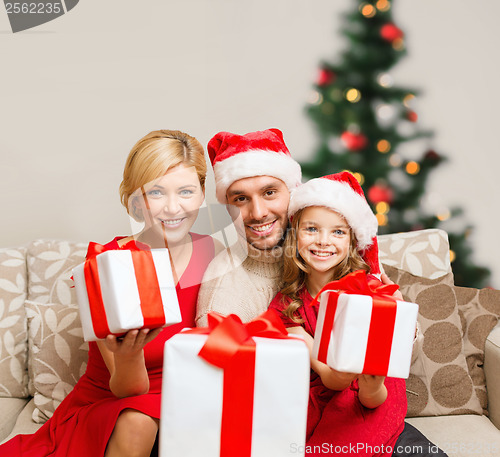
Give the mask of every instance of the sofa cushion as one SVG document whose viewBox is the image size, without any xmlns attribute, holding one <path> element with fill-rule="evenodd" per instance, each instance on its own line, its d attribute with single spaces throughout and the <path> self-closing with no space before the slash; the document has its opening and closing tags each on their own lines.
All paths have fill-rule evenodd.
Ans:
<svg viewBox="0 0 500 457">
<path fill-rule="evenodd" d="M 386 265 L 384 267 L 389 277 L 399 285 L 404 298 L 419 305 L 418 321 L 423 338 L 423 343 L 410 369 L 410 375 L 407 380 L 408 416 L 422 416 L 464 414 L 482 414 L 483 410 L 473 388 L 473 383 L 469 373 L 464 353 L 462 325 L 460 319 L 454 289 L 452 273 L 436 279 L 426 279 Z"/>
<path fill-rule="evenodd" d="M 451 272 L 448 236 L 445 231 L 438 229 L 428 229 L 419 231 L 386 235 L 382 235 L 378 237 L 379 250 L 379 257 L 381 263 L 402 269 L 417 276 L 433 279 L 437 278 Z"/>
<path fill-rule="evenodd" d="M 21 248 L 0 249 L 0 397 L 28 397 L 27 350 L 27 337 L 26 318 L 24 308 L 27 290 L 26 271 L 26 248 Z"/>
<path fill-rule="evenodd" d="M 80 377 L 85 372 L 88 355 L 88 344 L 84 342 L 78 308 L 74 305 L 66 305 L 50 303 L 39 303 L 27 300 L 25 304 L 28 321 L 28 328 L 30 355 L 30 376 L 33 380 L 35 408 L 33 414 L 33 422 L 42 423 L 52 416 L 55 409 L 72 389 Z"/>
<path fill-rule="evenodd" d="M 28 402 L 28 399 L 24 398 L 0 398 L 0 411 L 2 412 L 0 424 L 0 442 L 7 437 L 12 430 L 16 422 L 18 416 Z"/>
<path fill-rule="evenodd" d="M 431 417 L 419 417 L 406 419 L 406 420 L 424 434 L 430 441 L 438 446 L 447 453 L 449 457 L 498 457 L 500 454 L 500 431 L 485 416 L 465 415 L 457 415 L 455 416 Z"/>
<path fill-rule="evenodd" d="M 33 412 L 35 408 L 34 399 L 31 399 L 25 406 L 22 410 L 17 418 L 13 429 L 9 435 L 1 444 L 9 440 L 15 436 L 19 434 L 31 434 L 36 432 L 43 424 L 37 424 L 32 420 Z"/>
<path fill-rule="evenodd" d="M 87 248 L 87 243 L 74 243 L 66 241 L 50 240 L 35 240 L 28 247 L 27 257 L 28 279 L 28 299 L 41 303 L 56 303 L 68 305 L 76 303 L 76 295 L 71 278 L 73 268 L 84 261 Z M 36 390 L 33 385 L 33 379 L 30 375 L 28 385 L 30 395 L 34 395 Z"/>
<path fill-rule="evenodd" d="M 454 289 L 457 299 L 459 313 L 462 321 L 464 336 L 464 351 L 468 367 L 474 386 L 475 390 L 485 414 L 487 413 L 487 397 L 485 376 L 483 367 L 484 361 L 485 342 L 492 329 L 496 326 L 500 316 L 500 290 L 484 289 L 481 290 L 456 286 Z"/>
</svg>

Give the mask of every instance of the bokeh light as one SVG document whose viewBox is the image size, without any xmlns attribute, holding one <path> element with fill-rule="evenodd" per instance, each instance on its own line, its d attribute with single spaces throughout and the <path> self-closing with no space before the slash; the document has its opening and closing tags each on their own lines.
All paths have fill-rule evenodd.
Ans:
<svg viewBox="0 0 500 457">
<path fill-rule="evenodd" d="M 370 18 L 374 17 L 377 11 L 376 10 L 373 5 L 366 3 L 364 3 L 360 5 L 360 11 L 362 15 L 368 18 Z"/>
<path fill-rule="evenodd" d="M 377 213 L 383 215 L 388 213 L 390 209 L 390 205 L 388 203 L 384 202 L 378 202 L 375 208 Z"/>
<path fill-rule="evenodd" d="M 394 82 L 394 80 L 390 74 L 386 73 L 380 73 L 377 78 L 377 82 L 383 87 L 388 88 L 393 86 Z"/>
<path fill-rule="evenodd" d="M 361 185 L 363 185 L 365 180 L 365 179 L 364 175 L 358 172 L 354 173 L 353 174 L 353 175 L 359 183 Z"/>
<path fill-rule="evenodd" d="M 387 12 L 391 7 L 391 5 L 389 1 L 387 0 L 378 0 L 375 5 L 378 10 L 382 12 Z"/>
<path fill-rule="evenodd" d="M 389 159 L 390 166 L 397 167 L 401 166 L 402 162 L 402 158 L 400 155 L 396 154 L 392 154 Z"/>
<path fill-rule="evenodd" d="M 391 146 L 390 142 L 384 139 L 380 140 L 379 140 L 377 144 L 377 149 L 380 153 L 384 153 L 384 154 L 390 151 L 391 147 Z"/>
<path fill-rule="evenodd" d="M 360 91 L 354 88 L 348 89 L 345 96 L 348 101 L 352 103 L 356 103 L 361 99 L 361 95 Z"/>
<path fill-rule="evenodd" d="M 411 175 L 417 175 L 420 170 L 420 166 L 417 162 L 411 161 L 412 162 L 408 162 L 406 166 L 406 172 Z"/>
<path fill-rule="evenodd" d="M 308 101 L 310 104 L 317 105 L 321 104 L 323 100 L 323 98 L 322 94 L 317 91 L 312 91 L 309 96 Z"/>
<path fill-rule="evenodd" d="M 456 258 L 456 253 L 452 250 L 450 248 L 449 252 L 450 256 L 450 263 L 453 263 Z"/>
<path fill-rule="evenodd" d="M 383 226 L 387 225 L 388 221 L 388 220 L 387 216 L 383 214 L 377 213 L 376 216 L 379 226 Z"/>
</svg>

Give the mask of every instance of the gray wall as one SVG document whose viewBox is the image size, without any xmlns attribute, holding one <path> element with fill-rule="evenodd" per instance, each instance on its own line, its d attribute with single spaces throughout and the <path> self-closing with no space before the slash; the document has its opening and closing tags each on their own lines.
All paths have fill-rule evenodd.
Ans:
<svg viewBox="0 0 500 457">
<path fill-rule="evenodd" d="M 354 0 L 143 0 L 83 0 L 64 17 L 29 31 L 11 34 L 4 9 L 0 14 L 0 49 L 2 65 L 0 91 L 0 204 L 1 210 L 0 247 L 20 245 L 38 237 L 105 242 L 117 234 L 129 234 L 130 222 L 118 200 L 118 187 L 125 158 L 136 139 L 156 128 L 177 128 L 195 135 L 204 145 L 219 129 L 242 133 L 274 126 L 282 129 L 291 152 L 298 158 L 305 158 L 316 143 L 313 126 L 303 113 L 320 58 L 333 59 L 345 45 L 338 34 L 342 14 Z M 473 236 L 476 260 L 494 269 L 493 286 L 500 287 L 500 252 L 496 238 L 499 222 L 497 197 L 499 154 L 498 139 L 499 123 L 498 59 L 500 2 L 485 0 L 474 2 L 462 0 L 398 0 L 394 7 L 395 22 L 405 31 L 409 55 L 392 72 L 397 84 L 422 89 L 416 108 L 421 126 L 435 130 L 434 148 L 451 160 L 432 174 L 429 190 L 435 207 L 464 206 L 467 220 L 476 226 Z"/>
</svg>

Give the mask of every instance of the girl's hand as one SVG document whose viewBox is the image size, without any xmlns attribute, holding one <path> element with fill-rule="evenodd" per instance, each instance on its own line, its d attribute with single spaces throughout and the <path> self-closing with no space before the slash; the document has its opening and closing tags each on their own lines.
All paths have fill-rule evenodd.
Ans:
<svg viewBox="0 0 500 457">
<path fill-rule="evenodd" d="M 146 329 L 128 331 L 123 337 L 117 337 L 114 335 L 108 335 L 104 341 L 106 346 L 115 356 L 122 357 L 128 357 L 136 355 L 141 352 L 145 345 L 156 337 L 161 332 L 161 328 L 151 330 L 146 328 Z"/>
<path fill-rule="evenodd" d="M 334 390 L 342 390 L 348 387 L 357 376 L 358 375 L 354 373 L 350 373 L 340 372 L 324 364 L 321 364 L 325 366 L 320 371 L 320 375 L 322 383 L 328 388 Z M 320 364 L 321 362 L 316 361 L 317 364 Z"/>
<path fill-rule="evenodd" d="M 395 284 L 385 273 L 381 275 L 381 282 L 385 285 Z M 399 289 L 395 292 L 394 292 L 393 296 L 395 299 L 403 301 L 403 296 L 400 290 Z"/>
<path fill-rule="evenodd" d="M 387 399 L 387 390 L 384 384 L 385 376 L 378 376 L 362 374 L 358 376 L 359 394 L 359 400 L 366 408 L 374 408 L 382 404 Z"/>
</svg>

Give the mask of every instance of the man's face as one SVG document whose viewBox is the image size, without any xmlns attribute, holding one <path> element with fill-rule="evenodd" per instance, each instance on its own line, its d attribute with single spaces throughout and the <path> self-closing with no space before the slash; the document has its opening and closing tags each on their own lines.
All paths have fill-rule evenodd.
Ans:
<svg viewBox="0 0 500 457">
<path fill-rule="evenodd" d="M 269 176 L 258 176 L 237 180 L 228 188 L 226 194 L 228 203 L 239 209 L 245 230 L 245 235 L 248 243 L 261 250 L 271 249 L 280 243 L 288 224 L 287 212 L 290 196 L 287 186 L 280 179 Z"/>
</svg>

